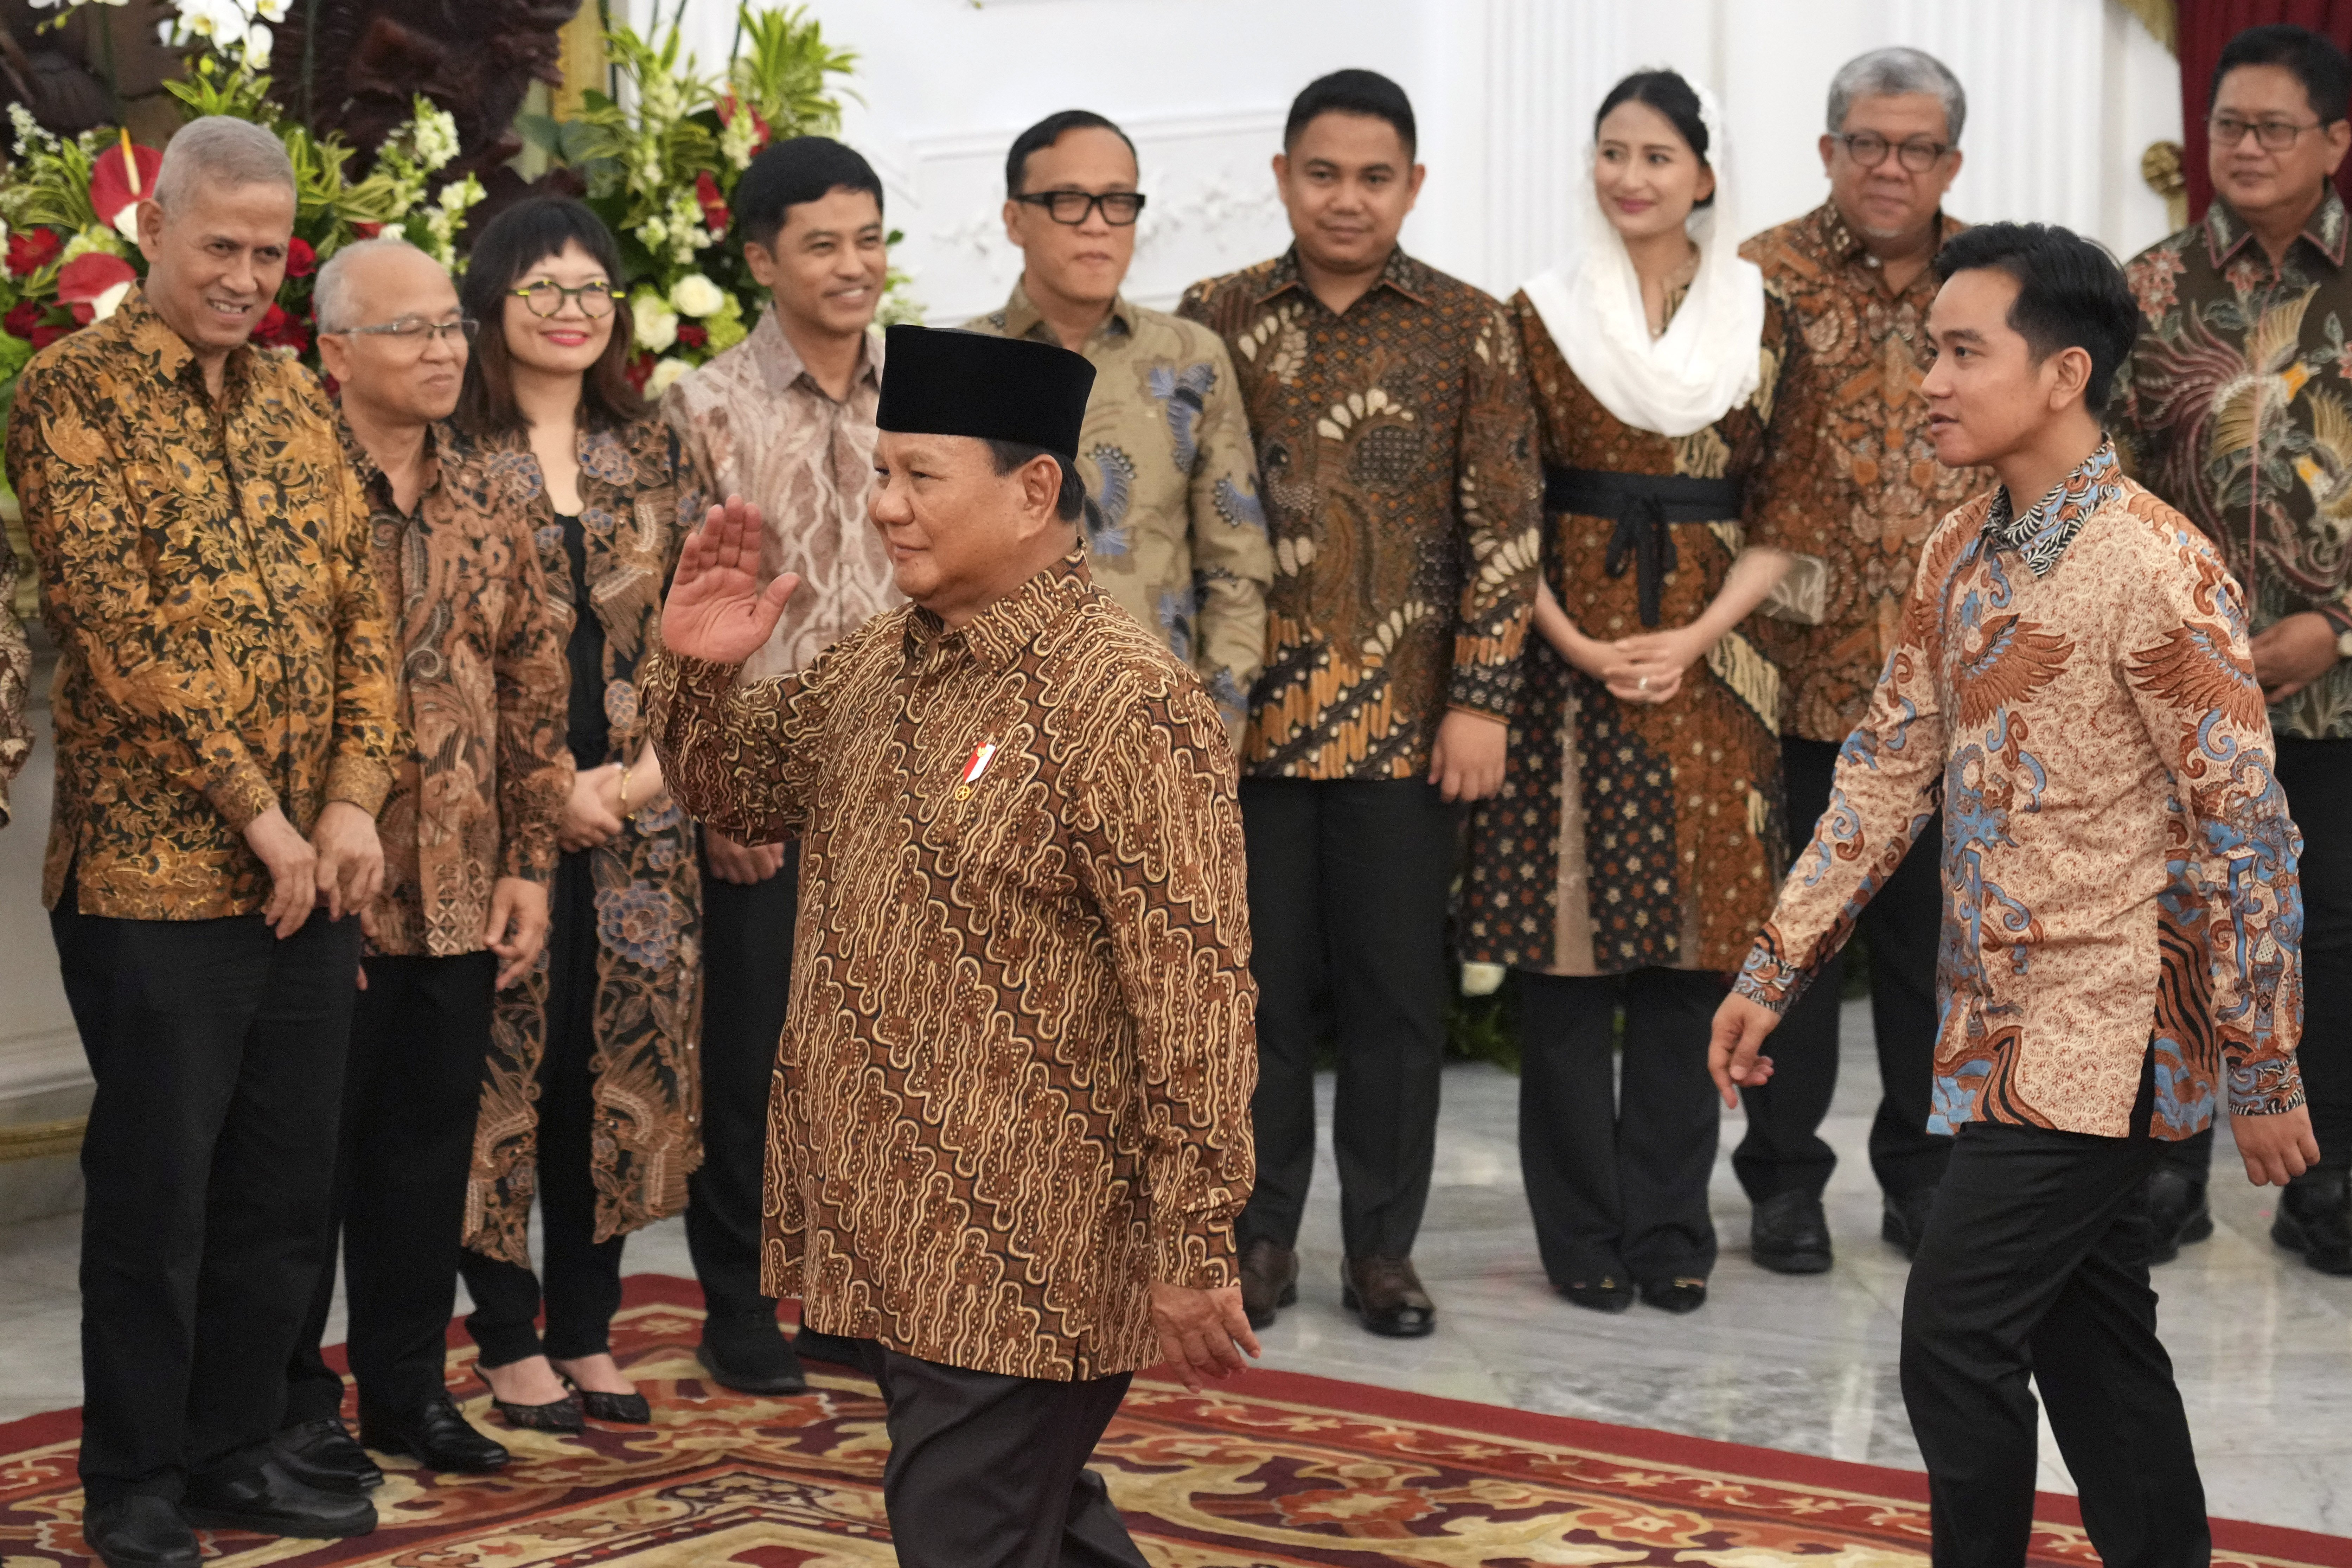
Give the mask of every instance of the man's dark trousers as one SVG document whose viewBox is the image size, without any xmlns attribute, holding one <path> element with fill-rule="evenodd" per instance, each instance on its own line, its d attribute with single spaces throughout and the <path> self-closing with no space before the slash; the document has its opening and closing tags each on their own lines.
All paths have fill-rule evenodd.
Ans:
<svg viewBox="0 0 2352 1568">
<path fill-rule="evenodd" d="M 1883 1095 L 1868 1140 L 1872 1167 L 1884 1192 L 1898 1198 L 1937 1186 L 1951 1148 L 1949 1138 L 1928 1133 L 1937 1024 L 1935 983 L 1942 915 L 1940 814 L 1924 827 L 1906 859 L 1864 910 L 1859 922 L 1869 947 L 1873 1016 Z M 1819 1134 L 1836 1087 L 1843 955 L 1824 967 L 1775 1029 L 1768 1050 L 1776 1069 L 1769 1085 L 1741 1091 L 1748 1127 L 1732 1159 L 1733 1170 L 1752 1202 L 1794 1190 L 1820 1197 L 1835 1165 L 1835 1154 Z M 1791 838 L 1801 849 L 1830 801 L 1838 745 L 1790 737 L 1781 742 Z"/>
<path fill-rule="evenodd" d="M 349 1321 L 349 1360 L 364 1407 L 405 1416 L 444 1393 L 446 1330 L 454 1308 L 467 1183 L 491 1024 L 498 959 L 484 952 L 453 956 L 372 956 L 363 961 L 369 984 L 358 1000 L 346 1074 L 334 1198 L 319 1278 L 289 1373 L 287 1425 L 339 1415 L 343 1383 L 320 1354 L 333 1296 L 335 1244 L 340 1231 Z"/>
<path fill-rule="evenodd" d="M 898 1561 L 905 1568 L 1147 1568 L 1100 1479 L 1086 1464 L 1127 1390 L 1130 1373 L 1067 1383 L 982 1373 L 921 1360 L 873 1344 L 866 1358 L 886 1402 L 890 1452 L 884 1475 L 884 1498 Z"/>
<path fill-rule="evenodd" d="M 704 926 L 703 1032 L 699 1053 L 702 1076 L 704 1163 L 689 1179 L 686 1227 L 689 1251 L 710 1321 L 775 1320 L 776 1299 L 761 1293 L 760 1268 L 768 1108 L 786 1011 L 797 913 L 798 844 L 788 845 L 779 872 L 763 882 L 743 886 L 719 879 L 703 862 Z"/>
<path fill-rule="evenodd" d="M 2157 1335 L 2157 1299 L 2149 1284 L 2150 1228 L 2144 1183 L 2159 1152 L 2147 1132 L 2154 1089 L 2150 1055 L 2126 1138 L 1972 1121 L 1959 1131 L 1907 1284 L 1902 1333 L 1901 1387 L 1930 1481 L 1934 1561 L 1937 1568 L 2013 1568 L 2024 1561 L 2031 1528 L 2037 1463 L 2037 1412 L 2028 1376 L 2038 1383 L 2057 1442 L 2078 1489 L 2085 1530 L 2107 1568 L 2203 1568 L 2210 1550 L 2200 1479 L 2169 1359 Z"/>
<path fill-rule="evenodd" d="M 1238 1226 L 1243 1246 L 1259 1238 L 1295 1247 L 1313 1169 L 1315 1143 L 1314 1056 L 1328 1026 L 1339 1057 L 1333 1130 L 1347 1257 L 1410 1257 L 1425 1205 L 1432 1170 L 1444 1042 L 1446 912 L 1464 812 L 1424 781 L 1311 781 L 1244 778 L 1239 790 L 1247 845 L 1259 1071 L 1252 1109 L 1257 1163 L 1256 1187 Z"/>
<path fill-rule="evenodd" d="M 92 1505 L 145 1494 L 178 1500 L 192 1476 L 233 1480 L 257 1469 L 281 1424 L 287 1366 L 320 1268 L 361 936 L 356 917 L 331 923 L 320 910 L 282 942 L 258 914 L 182 921 L 117 919 L 79 914 L 72 878 L 50 919 L 65 987 L 97 1086 L 80 1159 L 86 1187 L 80 1270 L 84 1415 L 79 1468 Z"/>
</svg>

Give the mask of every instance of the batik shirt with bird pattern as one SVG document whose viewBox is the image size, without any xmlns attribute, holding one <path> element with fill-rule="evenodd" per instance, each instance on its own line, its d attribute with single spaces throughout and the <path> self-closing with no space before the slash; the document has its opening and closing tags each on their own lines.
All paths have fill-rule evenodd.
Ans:
<svg viewBox="0 0 2352 1568">
<path fill-rule="evenodd" d="M 2352 275 L 2347 268 L 2347 212 L 2333 186 L 2275 267 L 2244 222 L 2217 197 L 2202 220 L 2136 256 L 2126 269 L 2145 320 L 2141 336 L 2124 370 L 2115 404 L 2115 434 L 2131 473 L 2210 534 L 2249 597 L 2255 633 L 2296 612 L 2321 610 L 2345 628 L 2352 565 Z M 2352 738 L 2352 660 L 2342 660 L 2271 711 L 2277 733 L 2302 739 Z"/>
<path fill-rule="evenodd" d="M 1265 658 L 1267 589 L 1274 573 L 1246 412 L 1223 342 L 1204 326 L 1118 299 L 1081 349 L 1097 372 L 1076 455 L 1088 496 L 1084 524 L 1093 580 L 1202 676 L 1237 742 L 1250 690 Z M 1017 283 L 1005 308 L 969 322 L 971 331 L 1058 342 L 1023 286 Z"/>
<path fill-rule="evenodd" d="M 1895 644 L 1862 722 L 1843 742 L 1830 802 L 1735 984 L 1738 992 L 1779 1012 L 1844 943 L 1860 914 L 1941 806 L 1944 912 L 1931 1132 L 1979 1120 L 2109 1137 L 2127 1136 L 2147 1055 L 2155 1053 L 2153 1137 L 2183 1140 L 2208 1126 L 2221 1101 L 2241 1115 L 2289 1111 L 2304 1101 L 2294 1054 L 2302 1017 L 2300 839 L 2273 773 L 2271 731 L 2252 674 L 2242 595 L 2206 536 L 2178 511 L 2123 475 L 2105 443 L 2028 511 L 2013 516 L 2005 490 L 1981 496 L 1949 513 L 1926 542 Z"/>
</svg>

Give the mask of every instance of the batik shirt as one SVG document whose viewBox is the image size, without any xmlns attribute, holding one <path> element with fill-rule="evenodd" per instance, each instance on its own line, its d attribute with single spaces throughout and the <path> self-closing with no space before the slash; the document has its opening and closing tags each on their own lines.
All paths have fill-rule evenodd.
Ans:
<svg viewBox="0 0 2352 1568">
<path fill-rule="evenodd" d="M 2136 257 L 2126 269 L 2144 317 L 2143 333 L 2126 363 L 2116 403 L 2117 440 L 2134 474 L 2206 531 L 2251 598 L 2254 631 L 2303 610 L 2333 613 L 2337 631 L 2352 626 L 2346 595 L 2352 585 L 2352 272 L 2346 269 L 2347 210 L 2331 184 L 2300 236 L 2276 267 L 2245 225 L 2217 197 L 2201 223 L 2173 235 Z M 2352 737 L 2352 662 L 2342 660 L 2271 713 L 2277 732 L 2305 739 Z"/>
<path fill-rule="evenodd" d="M 835 400 L 808 373 L 771 307 L 747 339 L 677 382 L 662 401 L 662 413 L 715 498 L 740 495 L 761 510 L 765 530 L 761 570 L 769 577 L 791 571 L 802 578 L 769 643 L 743 665 L 746 680 L 793 673 L 875 616 L 901 603 L 887 547 L 867 516 L 867 495 L 872 487 L 884 336 L 871 328 L 845 400 Z"/>
<path fill-rule="evenodd" d="M 346 432 L 347 454 L 368 501 L 376 579 L 397 642 L 400 702 L 409 749 L 398 761 L 377 828 L 385 861 L 383 888 L 373 910 L 368 949 L 381 954 L 448 956 L 482 951 L 496 879 L 550 879 L 557 858 L 556 833 L 573 779 L 563 735 L 568 676 L 562 632 L 547 596 L 536 546 L 516 495 L 501 492 L 478 454 L 460 451 L 446 426 L 427 431 L 423 483 L 412 511 L 402 512 L 377 463 Z"/>
<path fill-rule="evenodd" d="M 804 1322 L 967 1370 L 1055 1380 L 1097 1378 L 1156 1363 L 1161 1354 L 1148 1307 L 1151 1282 L 1220 1289 L 1237 1280 L 1233 1226 L 1254 1181 L 1248 1109 L 1255 1062 L 1242 828 L 1225 728 L 1199 680 L 1089 578 L 1076 554 L 951 630 L 928 611 L 907 605 L 873 622 L 796 678 L 740 686 L 734 668 L 658 653 L 645 674 L 649 723 L 673 789 L 688 810 L 746 843 L 798 836 L 803 858 L 789 1015 L 770 1109 L 762 1289 L 803 1299 Z"/>
<path fill-rule="evenodd" d="M 1935 456 L 1919 387 L 1935 356 L 1924 322 L 1940 284 L 1929 267 L 1897 292 L 1832 202 L 1811 213 L 1752 237 L 1740 248 L 1786 305 L 1790 347 L 1772 425 L 1770 459 L 1752 487 L 1751 517 L 1790 551 L 1821 559 L 1826 567 L 1824 618 L 1816 626 L 1761 616 L 1754 622 L 1759 640 L 1783 673 L 1782 733 L 1813 741 L 1841 742 L 1862 717 L 1897 633 L 1922 543 L 1940 517 L 1996 482 L 1984 468 L 1947 469 Z M 1965 226 L 1939 215 L 1940 240 L 1947 241 Z"/>
<path fill-rule="evenodd" d="M 1081 351 L 1097 370 L 1077 456 L 1087 491 L 1086 533 L 1094 580 L 1202 675 L 1236 738 L 1242 733 L 1248 693 L 1265 659 L 1265 592 L 1274 572 L 1247 420 L 1234 370 L 1222 340 L 1198 323 L 1134 305 L 1121 297 Z M 971 330 L 1059 343 L 1020 284 L 1004 308 L 968 323 Z"/>
<path fill-rule="evenodd" d="M 2122 474 L 2105 444 L 2030 510 L 2012 519 L 2003 493 L 1984 496 L 1953 511 L 1930 536 L 1889 663 L 1838 762 L 1831 802 L 1735 985 L 1779 1012 L 1843 944 L 1857 918 L 1939 805 L 1944 813 L 1944 916 L 1931 1132 L 1981 1120 L 2113 1137 L 2126 1136 L 2147 1054 L 2156 1052 L 2154 1137 L 2178 1141 L 2209 1126 L 2226 1082 L 2229 1109 L 2244 1114 L 2285 1111 L 2303 1102 L 2294 1052 L 2301 1023 L 2299 837 L 2273 773 L 2271 735 L 2252 669 L 2242 601 L 2216 552 L 2196 526 Z"/>
<path fill-rule="evenodd" d="M 226 356 L 223 396 L 215 403 L 193 351 L 134 291 L 111 316 L 50 346 L 22 373 L 8 421 L 7 464 L 41 572 L 43 616 L 60 651 L 53 703 L 58 782 L 42 897 L 52 909 L 75 868 L 81 913 L 125 919 L 192 920 L 254 913 L 264 908 L 272 880 L 242 831 L 275 805 L 306 835 L 329 800 L 351 802 L 373 816 L 383 803 L 399 744 L 388 632 L 373 577 L 366 508 L 342 450 L 337 418 L 313 377 L 289 356 L 246 345 Z"/>
<path fill-rule="evenodd" d="M 10 821 L 8 784 L 21 771 L 28 756 L 33 738 L 26 716 L 32 672 L 30 650 L 15 614 L 16 563 L 5 534 L 0 536 L 0 828 Z"/>
<path fill-rule="evenodd" d="M 1255 686 L 1243 752 L 1244 772 L 1259 777 L 1397 779 L 1425 777 L 1438 725 L 1450 706 L 1507 719 L 1520 681 L 1519 655 L 1532 612 L 1540 536 L 1540 474 L 1530 393 L 1514 324 L 1493 298 L 1396 251 L 1371 290 L 1336 315 L 1305 285 L 1295 252 L 1188 289 L 1179 312 L 1213 328 L 1226 342 L 1244 393 L 1274 545 L 1265 669 Z"/>
</svg>

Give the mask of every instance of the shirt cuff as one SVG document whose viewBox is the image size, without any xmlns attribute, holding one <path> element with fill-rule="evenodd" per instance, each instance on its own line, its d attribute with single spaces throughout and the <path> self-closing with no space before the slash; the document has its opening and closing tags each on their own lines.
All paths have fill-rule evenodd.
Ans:
<svg viewBox="0 0 2352 1568">
<path fill-rule="evenodd" d="M 1507 721 L 1521 684 L 1522 671 L 1518 661 L 1514 659 L 1498 664 L 1471 664 L 1456 662 L 1450 674 L 1447 695 L 1448 707 L 1469 710 Z"/>
<path fill-rule="evenodd" d="M 391 769 L 375 759 L 345 754 L 333 758 L 327 775 L 325 797 L 328 801 L 342 801 L 358 806 L 372 817 L 379 815 L 394 783 Z"/>
<path fill-rule="evenodd" d="M 205 792 L 208 800 L 234 831 L 241 834 L 259 816 L 280 805 L 276 793 L 259 768 L 247 759 L 234 763 L 228 773 L 210 785 Z"/>
<path fill-rule="evenodd" d="M 1733 983 L 1732 991 L 1778 1015 L 1784 1014 L 1804 989 L 1808 979 L 1804 971 L 1783 957 L 1776 929 L 1768 924 L 1744 962 Z"/>
<path fill-rule="evenodd" d="M 1157 1228 L 1152 1281 L 1193 1289 L 1218 1289 L 1240 1283 L 1234 1216 L 1216 1214 L 1198 1214 L 1177 1216 L 1166 1228 Z"/>
<path fill-rule="evenodd" d="M 2296 1062 L 2291 1056 L 2253 1062 L 2240 1060 L 2227 1066 L 2227 1091 L 2231 1113 L 2237 1115 L 2272 1115 L 2292 1111 L 2306 1102 Z"/>
</svg>

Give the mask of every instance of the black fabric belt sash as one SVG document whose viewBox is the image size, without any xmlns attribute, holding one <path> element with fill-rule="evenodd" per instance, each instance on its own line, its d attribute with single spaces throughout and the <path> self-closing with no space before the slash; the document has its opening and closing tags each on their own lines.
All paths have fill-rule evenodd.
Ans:
<svg viewBox="0 0 2352 1568">
<path fill-rule="evenodd" d="M 1676 568 L 1678 561 L 1670 524 L 1740 520 L 1743 490 L 1738 480 L 1677 476 L 1657 476 L 1547 466 L 1544 503 L 1547 511 L 1612 519 L 1615 523 L 1603 564 L 1610 577 L 1622 577 L 1629 565 L 1636 566 L 1640 621 L 1645 628 L 1658 626 L 1664 575 Z"/>
</svg>

